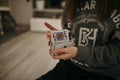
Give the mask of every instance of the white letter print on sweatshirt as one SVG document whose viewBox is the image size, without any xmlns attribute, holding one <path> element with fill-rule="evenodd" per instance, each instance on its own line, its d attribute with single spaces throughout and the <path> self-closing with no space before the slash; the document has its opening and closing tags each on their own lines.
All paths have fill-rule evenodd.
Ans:
<svg viewBox="0 0 120 80">
<path fill-rule="evenodd" d="M 79 38 L 79 45 L 84 46 L 90 45 L 89 44 L 89 42 L 92 42 L 92 46 L 95 46 L 96 38 L 96 34 L 97 36 L 98 29 L 94 29 L 84 28 L 81 27 L 80 29 Z"/>
</svg>

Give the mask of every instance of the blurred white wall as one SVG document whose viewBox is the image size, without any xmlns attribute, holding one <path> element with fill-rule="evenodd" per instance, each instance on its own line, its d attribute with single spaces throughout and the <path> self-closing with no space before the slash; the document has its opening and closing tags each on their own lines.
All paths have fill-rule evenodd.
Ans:
<svg viewBox="0 0 120 80">
<path fill-rule="evenodd" d="M 30 1 L 31 2 L 27 2 L 27 0 L 11 0 L 11 13 L 12 15 L 15 19 L 18 24 L 30 24 L 30 19 L 32 16 L 32 2 Z"/>
<path fill-rule="evenodd" d="M 61 30 L 62 29 L 61 24 L 61 17 L 60 19 L 56 19 L 44 18 L 32 18 L 31 21 L 30 27 L 30 31 L 41 32 L 45 32 L 43 31 L 47 32 L 45 31 L 50 31 L 44 24 L 44 22 L 47 22 L 56 28 L 56 29 Z"/>
</svg>

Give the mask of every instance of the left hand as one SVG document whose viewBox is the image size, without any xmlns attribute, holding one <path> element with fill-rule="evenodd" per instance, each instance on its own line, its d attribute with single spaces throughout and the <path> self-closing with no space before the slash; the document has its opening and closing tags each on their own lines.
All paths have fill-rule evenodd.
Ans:
<svg viewBox="0 0 120 80">
<path fill-rule="evenodd" d="M 54 60 L 55 59 L 59 59 L 66 60 L 76 57 L 77 53 L 77 47 L 71 47 L 73 46 L 65 48 L 57 49 L 55 50 L 54 53 L 56 55 L 52 56 Z"/>
</svg>

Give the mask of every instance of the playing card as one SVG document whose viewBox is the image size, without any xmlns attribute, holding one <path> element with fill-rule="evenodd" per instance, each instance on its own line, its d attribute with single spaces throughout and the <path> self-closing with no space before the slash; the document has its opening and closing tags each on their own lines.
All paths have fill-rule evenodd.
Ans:
<svg viewBox="0 0 120 80">
<path fill-rule="evenodd" d="M 57 30 L 51 31 L 51 42 L 53 43 L 57 43 L 62 42 L 69 41 L 68 30 L 64 29 L 65 30 Z"/>
<path fill-rule="evenodd" d="M 57 49 L 61 48 L 65 48 L 69 46 L 74 46 L 74 41 L 73 40 L 69 40 L 69 33 L 67 29 L 62 29 L 64 30 L 55 30 L 51 31 L 51 44 L 50 42 L 51 55 L 54 55 L 54 50 Z"/>
</svg>

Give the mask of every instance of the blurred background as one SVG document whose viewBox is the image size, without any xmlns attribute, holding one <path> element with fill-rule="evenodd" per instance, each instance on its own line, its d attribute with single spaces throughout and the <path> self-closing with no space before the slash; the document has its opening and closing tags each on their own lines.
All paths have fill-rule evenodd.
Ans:
<svg viewBox="0 0 120 80">
<path fill-rule="evenodd" d="M 58 60 L 53 60 L 49 55 L 49 50 L 48 52 L 49 47 L 47 43 L 48 43 L 46 37 L 45 32 L 49 30 L 45 27 L 44 22 L 47 22 L 54 26 L 58 29 L 61 29 L 61 19 L 63 10 L 65 3 L 65 1 L 63 0 L 0 0 L 0 80 L 34 80 L 44 74 L 48 71 L 50 70 L 57 64 Z"/>
</svg>

